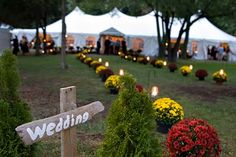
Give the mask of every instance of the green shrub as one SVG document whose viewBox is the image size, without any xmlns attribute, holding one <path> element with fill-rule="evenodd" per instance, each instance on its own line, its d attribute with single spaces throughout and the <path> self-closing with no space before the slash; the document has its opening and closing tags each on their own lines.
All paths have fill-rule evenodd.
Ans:
<svg viewBox="0 0 236 157">
<path fill-rule="evenodd" d="M 16 58 L 12 53 L 10 50 L 5 50 L 4 49 L 3 54 L 0 58 L 0 98 L 6 100 L 14 100 L 18 99 L 18 89 L 20 81 L 16 62 Z"/>
<path fill-rule="evenodd" d="M 138 92 L 135 88 L 135 81 L 130 75 L 126 75 L 121 77 L 121 91 L 120 91 L 117 99 L 113 103 L 109 111 L 109 114 L 106 123 L 107 128 L 106 128 L 104 141 L 98 151 L 98 155 L 104 157 L 145 157 L 143 156 L 153 157 L 160 156 L 160 147 L 157 139 L 155 135 L 155 124 L 154 111 L 152 107 L 152 103 L 146 92 Z"/>
<path fill-rule="evenodd" d="M 24 123 L 31 121 L 32 119 L 29 109 L 27 104 L 21 101 L 19 97 L 18 90 L 20 80 L 16 64 L 16 59 L 10 50 L 5 50 L 3 54 L 0 58 L 0 157 L 27 157 L 32 156 L 34 146 L 24 146 L 24 145 L 20 138 L 17 134 L 15 130 L 16 127 Z"/>
<path fill-rule="evenodd" d="M 16 127 L 24 123 L 31 121 L 32 117 L 31 116 L 28 108 L 26 104 L 22 102 L 18 102 L 14 104 L 11 104 L 3 100 L 0 100 L 0 151 L 0 157 L 27 157 L 32 156 L 33 146 L 24 146 L 20 138 L 17 134 L 15 130 Z"/>
</svg>

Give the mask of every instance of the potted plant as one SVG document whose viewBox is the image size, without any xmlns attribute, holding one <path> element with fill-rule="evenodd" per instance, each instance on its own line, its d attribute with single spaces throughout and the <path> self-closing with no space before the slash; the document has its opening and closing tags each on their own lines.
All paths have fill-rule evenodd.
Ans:
<svg viewBox="0 0 236 157">
<path fill-rule="evenodd" d="M 195 76 L 199 78 L 199 80 L 204 80 L 206 76 L 207 77 L 208 76 L 208 72 L 204 69 L 199 69 L 195 72 Z"/>
<path fill-rule="evenodd" d="M 89 67 L 90 65 L 90 63 L 94 60 L 90 57 L 87 57 L 84 61 L 84 63 L 88 65 Z"/>
<path fill-rule="evenodd" d="M 106 127 L 103 140 L 98 150 L 98 156 L 101 157 L 160 157 L 161 153 L 160 144 L 155 132 L 154 114 L 154 110 L 152 108 L 152 103 L 147 92 L 138 92 L 135 88 L 136 80 L 131 76 L 126 74 L 120 77 L 121 86 L 120 89 L 119 94 L 110 107 L 108 115 L 106 121 Z"/>
<path fill-rule="evenodd" d="M 162 68 L 164 65 L 164 61 L 159 59 L 160 60 L 156 60 L 155 62 L 155 66 L 158 68 Z"/>
<path fill-rule="evenodd" d="M 168 133 L 166 144 L 169 151 L 171 157 L 183 157 L 181 156 L 188 157 L 219 157 L 221 152 L 221 147 L 220 143 L 216 130 L 210 125 L 205 121 L 200 119 L 186 119 L 179 122 L 172 126 Z"/>
<path fill-rule="evenodd" d="M 102 70 L 99 72 L 99 74 L 101 77 L 102 82 L 105 82 L 108 77 L 112 75 L 114 75 L 114 73 L 111 69 L 107 68 Z"/>
<path fill-rule="evenodd" d="M 155 101 L 154 101 L 153 105 L 155 112 L 156 117 L 155 117 L 158 127 L 158 129 L 160 132 L 167 133 L 169 129 L 170 129 L 173 124 L 183 119 L 184 117 L 184 113 L 183 108 L 180 104 L 173 100 L 169 98 L 160 98 Z"/>
<path fill-rule="evenodd" d="M 174 63 L 170 63 L 169 62 L 168 67 L 170 71 L 171 72 L 175 72 L 173 71 L 177 70 L 177 65 Z"/>
<path fill-rule="evenodd" d="M 99 74 L 100 71 L 103 70 L 107 69 L 107 67 L 103 65 L 101 65 L 97 67 L 95 72 L 97 73 L 95 74 Z"/>
<path fill-rule="evenodd" d="M 138 57 L 137 58 L 137 62 L 144 64 L 147 64 L 149 62 L 145 56 L 140 56 Z"/>
<path fill-rule="evenodd" d="M 212 77 L 213 75 L 213 79 L 217 84 L 221 84 L 226 81 L 227 81 L 227 77 L 228 77 L 226 72 L 222 69 L 218 71 L 214 73 L 213 73 Z"/>
<path fill-rule="evenodd" d="M 112 75 L 108 77 L 105 82 L 105 87 L 109 89 L 111 94 L 118 94 L 119 88 L 119 82 L 120 76 L 118 75 Z"/>
<path fill-rule="evenodd" d="M 183 76 L 186 76 L 191 73 L 192 69 L 191 70 L 190 66 L 185 65 L 181 67 L 180 70 Z"/>
<path fill-rule="evenodd" d="M 95 60 L 90 63 L 90 64 L 93 69 L 95 69 L 99 66 L 103 64 L 99 62 L 100 61 Z"/>
</svg>

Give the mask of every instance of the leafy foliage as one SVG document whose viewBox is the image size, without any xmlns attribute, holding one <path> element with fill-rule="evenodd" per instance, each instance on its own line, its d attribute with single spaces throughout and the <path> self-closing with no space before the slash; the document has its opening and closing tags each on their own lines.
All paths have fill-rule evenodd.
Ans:
<svg viewBox="0 0 236 157">
<path fill-rule="evenodd" d="M 5 100 L 14 100 L 18 98 L 18 92 L 17 90 L 19 86 L 20 81 L 16 63 L 16 59 L 15 57 L 10 50 L 5 50 L 0 58 L 0 98 L 4 99 Z"/>
<path fill-rule="evenodd" d="M 0 155 L 6 157 L 4 156 L 11 157 L 20 157 L 22 156 L 27 157 L 32 156 L 33 146 L 25 147 L 15 130 L 17 126 L 27 122 L 31 121 L 32 119 L 29 109 L 26 103 L 25 103 L 20 100 L 18 95 L 19 77 L 18 71 L 16 65 L 16 59 L 10 50 L 5 50 L 3 54 L 0 58 L 0 114 Z"/>
<path fill-rule="evenodd" d="M 146 93 L 142 92 L 138 92 L 135 87 L 135 79 L 128 75 L 126 75 L 121 77 L 121 91 L 120 91 L 117 99 L 113 103 L 110 109 L 108 117 L 106 122 L 107 126 L 105 133 L 105 138 L 99 151 L 99 156 L 114 157 L 129 157 L 133 156 L 137 157 L 146 156 L 152 157 L 156 156 L 160 156 L 160 147 L 154 133 L 155 127 L 154 112 L 151 101 Z"/>
</svg>

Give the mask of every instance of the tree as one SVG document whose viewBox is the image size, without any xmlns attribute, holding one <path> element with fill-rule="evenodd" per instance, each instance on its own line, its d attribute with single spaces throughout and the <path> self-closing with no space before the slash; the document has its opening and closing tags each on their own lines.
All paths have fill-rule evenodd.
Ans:
<svg viewBox="0 0 236 157">
<path fill-rule="evenodd" d="M 61 68 L 63 69 L 67 69 L 68 67 L 66 63 L 65 57 L 66 53 L 65 54 L 66 44 L 66 28 L 65 17 L 66 7 L 65 0 L 61 0 L 62 16 L 62 32 L 61 36 L 62 34 L 61 47 Z"/>
<path fill-rule="evenodd" d="M 111 107 L 106 121 L 107 127 L 105 133 L 105 137 L 103 142 L 99 150 L 99 156 L 104 157 L 133 157 L 131 156 L 140 157 L 146 157 L 144 156 L 152 157 L 156 157 L 160 156 L 160 146 L 157 139 L 155 135 L 155 121 L 154 110 L 152 106 L 152 103 L 147 93 L 143 92 L 138 92 L 135 87 L 135 81 L 133 77 L 129 75 L 125 75 L 120 78 L 120 82 L 121 88 L 117 99 L 113 102 Z"/>
<path fill-rule="evenodd" d="M 226 16 L 235 11 L 235 7 L 232 8 L 226 13 L 224 9 L 227 5 L 229 7 L 232 3 L 236 3 L 231 0 L 226 0 L 223 5 L 221 0 L 216 0 L 192 0 L 188 1 L 180 0 L 154 0 L 156 1 L 150 0 L 145 0 L 148 6 L 153 9 L 156 13 L 155 15 L 157 23 L 158 40 L 159 50 L 159 57 L 163 57 L 166 50 L 168 53 L 168 60 L 171 62 L 176 62 L 177 54 L 178 49 L 180 48 L 180 44 L 183 34 L 185 34 L 184 46 L 184 52 L 182 51 L 183 58 L 186 58 L 186 47 L 188 43 L 188 39 L 189 33 L 190 28 L 195 22 L 204 17 L 212 17 Z M 171 43 L 171 31 L 173 22 L 177 19 L 175 18 L 179 18 L 179 22 L 181 23 L 181 28 L 180 26 L 179 34 L 174 44 Z M 193 17 L 194 14 L 194 19 Z"/>
</svg>

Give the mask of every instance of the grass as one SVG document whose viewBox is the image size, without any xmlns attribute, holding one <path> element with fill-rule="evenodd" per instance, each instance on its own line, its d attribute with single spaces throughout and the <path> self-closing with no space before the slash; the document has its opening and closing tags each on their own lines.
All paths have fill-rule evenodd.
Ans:
<svg viewBox="0 0 236 157">
<path fill-rule="evenodd" d="M 177 101 L 184 107 L 185 113 L 185 117 L 189 118 L 193 117 L 207 120 L 212 125 L 216 128 L 223 146 L 222 156 L 227 157 L 236 156 L 236 137 L 234 136 L 236 128 L 236 74 L 236 64 L 232 63 L 213 61 L 208 61 L 178 60 L 178 67 L 187 64 L 192 64 L 194 69 L 190 76 L 184 77 L 177 71 L 171 74 L 166 68 L 160 69 L 155 68 L 150 65 L 144 65 L 130 61 L 123 60 L 116 56 L 104 56 L 92 55 L 93 58 L 103 57 L 103 61 L 109 61 L 111 69 L 116 73 L 122 68 L 134 75 L 138 83 L 143 85 L 146 89 L 150 89 L 153 85 L 157 85 L 160 90 L 159 97 L 169 97 Z M 108 110 L 112 102 L 116 97 L 115 95 L 110 95 L 97 75 L 93 70 L 86 65 L 75 59 L 74 55 L 67 55 L 67 62 L 69 66 L 69 70 L 61 70 L 59 64 L 60 60 L 60 56 L 56 55 L 54 56 L 22 56 L 18 57 L 19 64 L 19 68 L 22 80 L 21 92 L 22 96 L 29 104 L 34 117 L 38 119 L 53 115 L 59 113 L 59 88 L 74 85 L 77 87 L 77 102 L 79 106 L 87 104 L 92 101 L 100 100 L 105 105 L 105 111 L 99 114 L 92 120 L 85 124 L 78 127 L 78 147 L 81 156 L 96 156 L 96 150 L 100 143 L 104 132 L 105 126 L 104 121 Z M 51 142 L 50 140 L 42 142 L 42 149 L 38 152 L 38 156 L 59 156 L 60 152 L 58 147 L 59 143 L 58 137 L 54 137 Z M 220 86 L 215 84 L 211 77 L 212 73 L 222 68 L 225 70 L 229 76 L 229 80 Z M 206 69 L 209 74 L 205 81 L 199 81 L 194 75 L 195 71 L 201 68 Z M 165 142 L 166 135 L 158 133 L 161 143 Z"/>
</svg>

